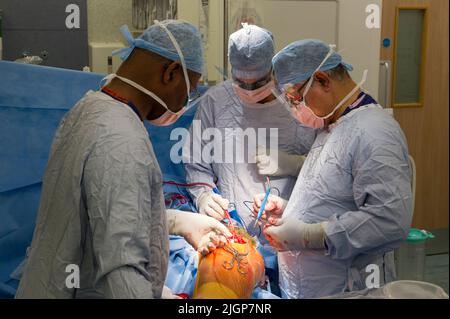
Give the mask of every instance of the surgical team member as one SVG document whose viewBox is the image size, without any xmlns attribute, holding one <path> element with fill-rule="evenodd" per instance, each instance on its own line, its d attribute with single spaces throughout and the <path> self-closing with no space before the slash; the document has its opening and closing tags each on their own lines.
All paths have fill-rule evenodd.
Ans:
<svg viewBox="0 0 450 319">
<path fill-rule="evenodd" d="M 279 250 L 280 284 L 283 296 L 287 298 L 314 298 L 368 288 L 373 284 L 382 285 L 395 279 L 393 251 L 406 237 L 410 226 L 412 215 L 411 173 L 406 139 L 398 123 L 367 93 L 360 89 L 366 75 L 361 83 L 355 84 L 348 72 L 353 69 L 327 44 L 318 40 L 302 40 L 288 45 L 274 57 L 273 63 L 276 80 L 294 116 L 302 123 L 320 130 L 304 164 L 288 202 L 275 196 L 269 199 L 264 217 L 268 222 L 263 230 L 270 243 Z M 262 194 L 255 197 L 254 211 L 259 209 Z"/>
<path fill-rule="evenodd" d="M 266 173 L 274 176 L 271 180 L 271 186 L 279 191 L 280 196 L 289 197 L 304 159 L 304 155 L 308 153 L 315 137 L 315 131 L 298 123 L 272 93 L 274 86 L 272 75 L 271 60 L 274 55 L 274 44 L 272 35 L 269 31 L 254 25 L 243 24 L 243 28 L 230 35 L 228 56 L 231 66 L 232 79 L 224 82 L 210 89 L 201 100 L 194 121 L 201 121 L 201 132 L 196 132 L 191 126 L 191 141 L 185 145 L 184 154 L 187 183 L 201 182 L 216 186 L 222 195 L 216 194 L 208 187 L 194 187 L 189 189 L 201 214 L 211 216 L 219 220 L 224 219 L 224 209 L 228 209 L 229 202 L 233 203 L 249 234 L 258 237 L 267 244 L 258 225 L 254 226 L 255 218 L 252 214 L 252 204 L 253 194 L 266 191 Z M 220 132 L 220 137 L 214 136 L 215 144 L 222 146 L 222 161 L 195 161 L 195 143 L 201 140 L 202 150 L 208 142 L 195 135 L 213 128 Z M 245 137 L 240 132 L 247 130 L 254 131 L 264 147 L 255 153 L 257 146 L 244 142 Z M 270 149 L 271 141 L 278 145 L 278 161 L 275 165 L 267 166 L 270 156 L 266 156 L 266 147 Z M 266 267 L 276 263 L 275 251 L 267 254 Z M 255 152 L 240 162 L 237 158 L 253 148 Z M 232 161 L 225 160 L 229 155 L 224 152 L 232 152 Z M 228 142 L 238 146 L 230 150 Z M 263 130 L 266 136 L 258 136 L 262 133 L 258 129 Z M 276 129 L 278 133 L 273 135 L 271 129 Z"/>
<path fill-rule="evenodd" d="M 23 276 L 16 294 L 16 298 L 161 298 L 168 262 L 168 232 L 183 236 L 196 248 L 207 251 L 224 242 L 222 235 L 231 236 L 226 227 L 212 218 L 192 213 L 165 210 L 161 172 L 143 122 L 144 118 L 156 125 L 167 125 L 174 122 L 185 110 L 190 88 L 194 88 L 200 77 L 203 63 L 201 41 L 198 30 L 190 24 L 181 21 L 167 20 L 149 27 L 138 39 L 133 39 L 126 26 L 123 30 L 131 46 L 122 52 L 125 59 L 117 74 L 109 76 L 108 83 L 98 92 L 89 91 L 62 120 L 55 136 L 43 182 L 43 188 L 35 230 Z M 73 270 L 66 272 L 68 266 L 79 267 L 80 280 L 78 289 L 66 284 L 66 280 Z"/>
</svg>

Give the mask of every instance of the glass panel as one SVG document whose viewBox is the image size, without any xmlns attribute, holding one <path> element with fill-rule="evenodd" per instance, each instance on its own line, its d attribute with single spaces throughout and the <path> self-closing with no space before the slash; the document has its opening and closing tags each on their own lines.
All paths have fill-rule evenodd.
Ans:
<svg viewBox="0 0 450 319">
<path fill-rule="evenodd" d="M 337 35 L 338 3 L 334 0 L 323 0 L 319 1 L 313 0 L 306 1 L 278 0 L 227 0 L 227 12 L 225 24 L 227 40 L 224 46 L 224 56 L 227 57 L 228 51 L 228 39 L 229 35 L 241 28 L 241 23 L 246 22 L 250 24 L 255 24 L 269 30 L 273 34 L 275 47 L 275 51 L 277 52 L 289 44 L 300 39 L 320 39 L 328 43 L 335 44 L 338 42 Z M 226 59 L 223 64 L 228 66 L 227 73 L 230 74 L 230 65 Z"/>
<path fill-rule="evenodd" d="M 420 103 L 421 99 L 420 93 L 421 75 L 423 37 L 422 37 L 424 25 L 425 10 L 421 9 L 400 9 L 398 18 L 397 35 L 396 67 L 396 76 L 395 91 L 394 95 L 395 99 L 395 104 L 405 104 Z"/>
<path fill-rule="evenodd" d="M 177 4 L 176 0 L 132 0 L 132 19 L 133 27 L 138 30 L 144 30 L 148 27 L 152 25 L 154 20 L 162 21 L 168 19 L 177 19 Z"/>
</svg>

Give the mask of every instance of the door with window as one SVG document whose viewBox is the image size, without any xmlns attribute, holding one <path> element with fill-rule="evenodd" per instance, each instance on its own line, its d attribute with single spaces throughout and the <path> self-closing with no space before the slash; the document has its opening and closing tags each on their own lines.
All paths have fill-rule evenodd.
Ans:
<svg viewBox="0 0 450 319">
<path fill-rule="evenodd" d="M 448 151 L 449 135 L 448 63 L 449 55 L 448 46 L 449 0 L 383 0 L 380 88 L 380 103 L 392 108 L 396 119 L 400 124 L 407 137 L 410 153 L 416 163 L 416 181 L 415 208 L 413 222 L 414 227 L 429 229 L 448 228 L 449 208 L 449 155 Z"/>
</svg>

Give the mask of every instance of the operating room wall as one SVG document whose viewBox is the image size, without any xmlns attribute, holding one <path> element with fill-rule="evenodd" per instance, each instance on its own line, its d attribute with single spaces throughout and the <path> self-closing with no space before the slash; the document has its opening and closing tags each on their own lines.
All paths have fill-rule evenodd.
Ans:
<svg viewBox="0 0 450 319">
<path fill-rule="evenodd" d="M 88 24 L 88 38 L 89 42 L 101 42 L 105 43 L 112 42 L 122 42 L 123 38 L 119 30 L 122 25 L 127 24 L 131 29 L 132 21 L 132 0 L 87 0 Z"/>
<path fill-rule="evenodd" d="M 22 57 L 22 53 L 27 52 L 33 55 L 40 55 L 45 49 L 48 53 L 48 60 L 44 61 L 44 65 L 81 70 L 85 66 L 90 65 L 92 68 L 92 47 L 100 47 L 99 50 L 110 53 L 113 49 L 124 45 L 124 41 L 119 29 L 122 25 L 127 24 L 132 28 L 132 0 L 15 0 L 0 0 L 0 8 L 3 8 L 3 23 L 4 35 L 3 42 L 5 60 L 14 60 Z M 76 4 L 80 6 L 81 29 L 77 30 L 68 30 L 64 24 L 67 14 L 64 10 L 68 4 Z M 92 71 L 106 72 L 106 68 Z"/>
<path fill-rule="evenodd" d="M 356 82 L 359 82 L 365 69 L 369 70 L 367 80 L 364 86 L 374 97 L 378 97 L 379 87 L 379 74 L 380 54 L 381 32 L 381 28 L 375 28 L 369 29 L 366 25 L 366 20 L 367 16 L 366 9 L 369 4 L 377 5 L 380 9 L 382 6 L 382 0 L 339 0 L 338 33 L 338 49 L 346 61 L 352 64 L 354 68 L 352 75 Z"/>
<path fill-rule="evenodd" d="M 13 61 L 26 55 L 39 56 L 43 59 L 43 65 L 80 70 L 88 64 L 87 29 L 86 0 L 0 0 L 0 8 L 3 12 L 2 26 L 3 32 L 3 59 Z"/>
<path fill-rule="evenodd" d="M 209 80 L 217 81 L 221 79 L 221 75 L 217 71 L 217 67 L 223 69 L 225 67 L 224 57 L 227 53 L 227 42 L 224 38 L 224 33 L 230 34 L 235 31 L 238 25 L 239 19 L 250 19 L 273 32 L 276 47 L 277 51 L 293 41 L 306 38 L 318 38 L 330 43 L 336 44 L 344 59 L 353 64 L 355 69 L 351 74 L 357 82 L 361 79 L 364 69 L 369 69 L 368 79 L 364 86 L 373 96 L 378 97 L 380 53 L 379 49 L 381 33 L 379 28 L 369 29 L 366 25 L 366 7 L 371 4 L 382 6 L 382 0 L 239 0 L 228 0 L 228 16 L 224 18 L 224 0 L 209 0 L 209 11 L 208 44 L 206 50 L 206 61 Z M 201 16 L 199 13 L 201 0 L 178 0 L 178 17 L 189 21 L 199 27 Z M 224 26 L 228 26 L 228 30 L 224 30 Z"/>
<path fill-rule="evenodd" d="M 279 50 L 290 42 L 304 38 L 319 38 L 331 43 L 335 43 L 345 59 L 354 65 L 355 69 L 351 74 L 358 81 L 361 77 L 365 68 L 369 70 L 368 79 L 364 87 L 378 97 L 380 29 L 367 29 L 365 22 L 367 16 L 366 7 L 370 4 L 376 4 L 381 7 L 381 0 L 322 0 L 318 1 L 304 0 L 234 0 L 228 1 L 228 16 L 224 17 L 224 0 L 208 0 L 207 16 L 207 28 L 203 25 L 205 21 L 203 13 L 201 0 L 178 0 L 178 18 L 189 21 L 201 29 L 205 38 L 206 78 L 212 83 L 221 81 L 222 75 L 217 69 L 223 69 L 227 52 L 227 39 L 224 39 L 224 19 L 228 20 L 228 34 L 234 32 L 239 18 L 248 15 L 257 16 L 256 22 L 269 29 L 274 33 L 276 49 Z M 87 0 L 89 44 L 109 43 L 114 47 L 119 43 L 124 44 L 122 36 L 119 31 L 120 25 L 127 24 L 132 30 L 132 0 Z"/>
<path fill-rule="evenodd" d="M 201 18 L 201 0 L 178 0 L 178 18 L 188 21 L 200 29 L 204 38 L 205 56 L 206 65 L 205 70 L 207 80 L 211 83 L 220 82 L 223 78 L 221 73 L 216 68 L 223 69 L 224 49 L 224 5 L 223 0 L 209 0 L 207 13 L 208 17 L 207 25 L 206 29 L 202 27 Z"/>
<path fill-rule="evenodd" d="M 109 57 L 112 57 L 112 72 L 116 72 L 122 62 L 118 56 L 112 56 L 113 51 L 126 45 L 125 41 L 119 29 L 123 25 L 128 25 L 132 30 L 132 0 L 87 0 L 88 26 L 89 64 L 91 71 L 99 73 L 109 73 Z"/>
</svg>

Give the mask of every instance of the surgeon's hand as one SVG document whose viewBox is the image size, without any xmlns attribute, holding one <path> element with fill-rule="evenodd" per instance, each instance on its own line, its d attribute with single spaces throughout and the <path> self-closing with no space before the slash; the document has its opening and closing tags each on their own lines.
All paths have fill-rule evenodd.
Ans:
<svg viewBox="0 0 450 319">
<path fill-rule="evenodd" d="M 276 224 L 281 217 L 288 202 L 282 198 L 275 195 L 270 194 L 268 198 L 262 214 L 261 219 L 257 222 L 261 225 L 261 221 L 265 221 L 271 224 Z M 256 218 L 266 193 L 262 193 L 254 196 L 253 201 L 253 214 Z"/>
<path fill-rule="evenodd" d="M 225 215 L 224 210 L 227 210 L 229 205 L 229 201 L 221 196 L 217 194 L 210 191 L 205 191 L 198 197 L 197 204 L 198 209 L 200 214 L 210 216 L 220 221 L 224 219 Z"/>
<path fill-rule="evenodd" d="M 177 235 L 181 236 L 198 251 L 202 254 L 205 255 L 217 248 L 222 247 L 228 242 L 227 238 L 231 237 L 232 235 L 226 226 L 215 219 L 211 217 L 195 213 L 169 209 L 167 212 L 167 216 L 169 227 L 169 233 L 173 235 Z"/>
<path fill-rule="evenodd" d="M 328 222 L 324 222 L 315 224 L 308 224 L 303 222 L 297 218 L 289 217 L 279 219 L 276 224 L 266 224 L 263 231 L 264 235 L 270 243 L 270 245 L 280 251 L 286 251 L 312 249 L 321 249 L 325 248 L 325 229 Z"/>
<path fill-rule="evenodd" d="M 267 149 L 263 146 L 258 146 L 257 151 L 255 158 L 256 164 L 260 175 L 277 176 L 292 176 L 297 177 L 306 158 L 306 156 L 289 154 L 280 150 Z"/>
</svg>

